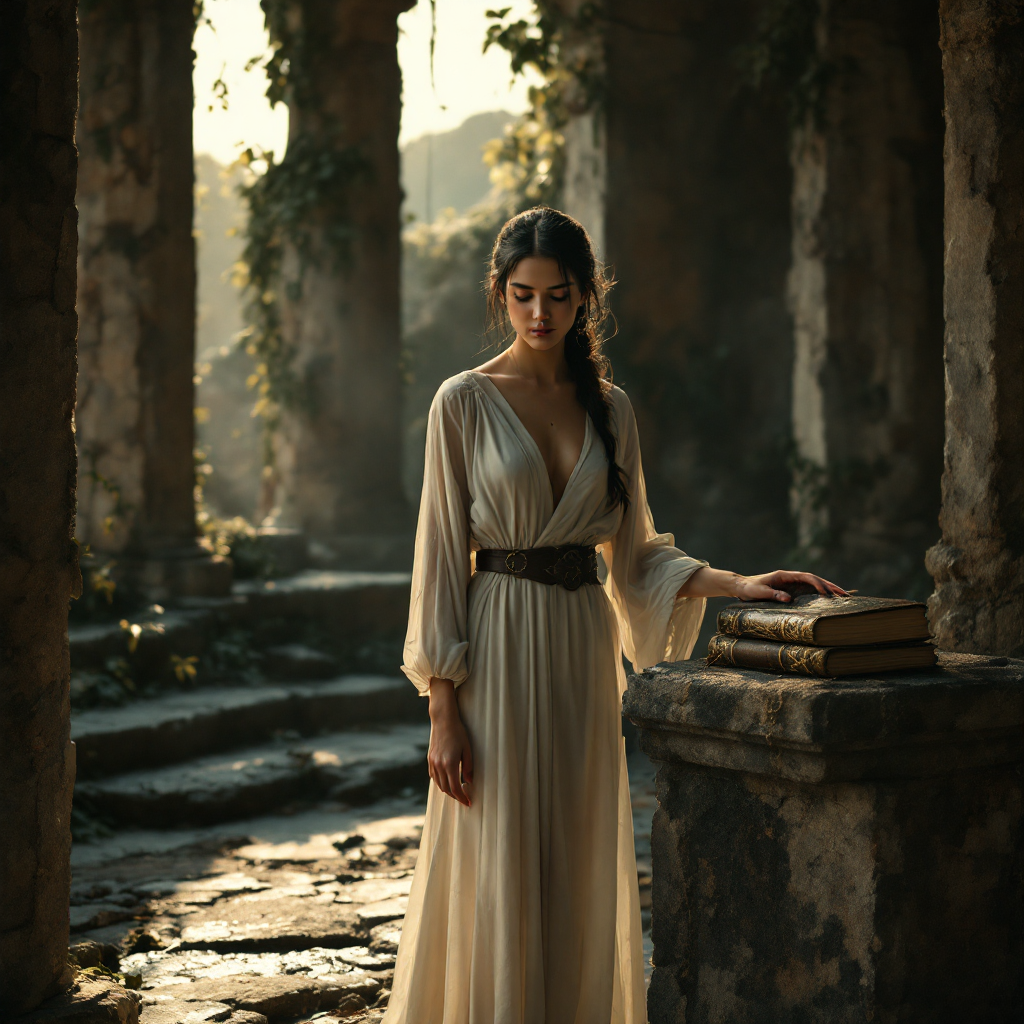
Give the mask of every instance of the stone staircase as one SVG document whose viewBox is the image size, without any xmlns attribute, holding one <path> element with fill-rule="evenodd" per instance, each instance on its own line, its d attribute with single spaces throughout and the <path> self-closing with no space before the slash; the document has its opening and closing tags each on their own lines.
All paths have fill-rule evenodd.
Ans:
<svg viewBox="0 0 1024 1024">
<path fill-rule="evenodd" d="M 238 582 L 230 598 L 185 601 L 171 610 L 154 605 L 132 621 L 77 627 L 70 631 L 72 665 L 77 672 L 102 667 L 111 657 L 129 657 L 134 675 L 166 680 L 168 665 L 199 664 L 224 632 L 244 628 L 260 670 L 192 689 L 148 687 L 148 694 L 119 707 L 98 707 L 72 713 L 72 736 L 77 748 L 76 810 L 110 827 L 176 828 L 209 825 L 268 813 L 287 805 L 327 799 L 348 804 L 365 803 L 427 782 L 424 754 L 428 735 L 425 704 L 392 663 L 391 674 L 341 674 L 371 640 L 396 660 L 407 616 L 409 576 L 402 573 L 365 573 L 310 570 L 285 579 Z M 287 641 L 308 634 L 312 624 L 327 650 Z M 207 676 L 193 672 L 199 684 Z"/>
</svg>

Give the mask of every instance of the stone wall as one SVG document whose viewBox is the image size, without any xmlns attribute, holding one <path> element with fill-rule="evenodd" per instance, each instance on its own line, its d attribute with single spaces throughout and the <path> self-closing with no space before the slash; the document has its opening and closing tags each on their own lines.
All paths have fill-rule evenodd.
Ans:
<svg viewBox="0 0 1024 1024">
<path fill-rule="evenodd" d="M 411 530 L 401 489 L 400 346 L 399 131 L 401 78 L 396 55 L 397 15 L 410 5 L 409 0 L 369 0 L 340 4 L 306 0 L 294 3 L 292 13 L 303 34 L 303 80 L 289 94 L 291 150 L 297 147 L 352 153 L 361 171 L 352 176 L 344 223 L 310 222 L 312 251 L 308 259 L 293 249 L 285 261 L 283 320 L 286 342 L 293 350 L 297 394 L 285 410 L 277 452 L 282 522 L 301 527 L 327 547 L 356 558 L 367 550 L 366 535 L 381 536 Z M 344 236 L 343 251 L 330 239 Z"/>
<path fill-rule="evenodd" d="M 742 572 L 771 570 L 791 545 L 787 469 L 792 339 L 784 295 L 789 252 L 789 175 L 785 108 L 767 96 L 743 88 L 737 50 L 751 39 L 760 4 L 752 0 L 730 5 L 727 17 L 720 5 L 701 0 L 610 1 L 606 42 L 607 180 L 605 236 L 608 259 L 619 282 L 611 298 L 619 332 L 608 348 L 617 377 L 636 407 L 650 500 L 658 529 L 674 531 L 678 542 L 690 552 Z"/>
<path fill-rule="evenodd" d="M 807 66 L 822 81 L 822 97 L 812 101 L 793 137 L 793 262 L 788 289 L 796 328 L 793 383 L 794 507 L 805 561 L 847 586 L 894 596 L 924 597 L 931 587 L 923 568 L 923 552 L 936 536 L 942 437 L 941 296 L 942 87 L 935 0 L 880 5 L 854 0 L 830 0 L 820 6 L 816 49 Z"/>
<path fill-rule="evenodd" d="M 20 0 L 4 5 L 0 50 L 0 105 L 4 127 L 0 158 L 0 599 L 0 817 L 0 1018 L 30 1009 L 60 988 L 65 974 L 69 931 L 70 817 L 75 751 L 70 741 L 69 674 L 67 615 L 69 599 L 81 589 L 73 533 L 76 468 L 73 425 L 76 372 L 76 284 L 77 216 L 74 203 L 77 161 L 74 143 L 78 60 L 75 2 Z"/>
<path fill-rule="evenodd" d="M 942 479 L 942 541 L 928 552 L 928 565 L 937 585 L 930 603 L 931 626 L 940 645 L 946 649 L 1004 654 L 1024 653 L 1024 199 L 1021 192 L 1024 179 L 1024 24 L 1020 4 L 947 2 L 940 3 L 942 57 L 945 86 L 945 336 L 946 424 L 945 469 Z"/>
<path fill-rule="evenodd" d="M 81 13 L 82 96 L 77 138 L 82 158 L 78 192 L 82 237 L 79 286 L 81 369 L 76 425 L 82 476 L 79 501 L 79 539 L 100 552 L 143 551 L 194 547 L 193 384 L 195 301 L 195 253 L 193 237 L 192 90 L 193 9 L 190 0 L 99 1 Z"/>
</svg>

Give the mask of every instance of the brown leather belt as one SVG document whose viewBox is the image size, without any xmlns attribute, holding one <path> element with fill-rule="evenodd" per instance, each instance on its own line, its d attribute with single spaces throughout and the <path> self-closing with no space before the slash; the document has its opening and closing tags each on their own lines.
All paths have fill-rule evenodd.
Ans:
<svg viewBox="0 0 1024 1024">
<path fill-rule="evenodd" d="M 574 590 L 585 584 L 598 584 L 596 548 L 592 546 L 565 545 L 527 549 L 482 549 L 476 552 L 476 570 L 501 573 L 550 585 L 560 585 L 568 590 Z"/>
</svg>

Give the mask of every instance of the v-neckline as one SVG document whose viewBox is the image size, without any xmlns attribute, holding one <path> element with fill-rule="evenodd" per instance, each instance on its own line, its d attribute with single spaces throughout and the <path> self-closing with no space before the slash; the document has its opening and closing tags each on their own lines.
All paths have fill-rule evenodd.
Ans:
<svg viewBox="0 0 1024 1024">
<path fill-rule="evenodd" d="M 562 505 L 569 490 L 577 476 L 586 454 L 591 436 L 591 426 L 589 414 L 585 414 L 585 432 L 580 451 L 573 469 L 557 502 L 554 497 L 554 487 L 539 445 L 506 398 L 488 375 L 476 370 L 466 371 L 477 378 L 482 378 L 486 385 L 488 395 L 496 399 L 515 429 L 526 437 L 531 450 L 547 483 L 552 507 L 551 520 Z"/>
</svg>

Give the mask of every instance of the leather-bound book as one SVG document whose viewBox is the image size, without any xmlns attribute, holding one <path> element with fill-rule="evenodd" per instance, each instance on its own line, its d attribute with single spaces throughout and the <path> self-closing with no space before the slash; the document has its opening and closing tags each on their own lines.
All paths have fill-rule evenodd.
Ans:
<svg viewBox="0 0 1024 1024">
<path fill-rule="evenodd" d="M 929 639 L 924 603 L 903 600 L 855 595 L 847 597 L 826 597 L 816 594 L 796 596 L 791 603 L 763 602 L 745 602 L 728 605 L 718 613 L 717 632 L 739 637 L 825 647 L 889 643 Z"/>
<path fill-rule="evenodd" d="M 715 634 L 709 642 L 707 664 L 757 669 L 771 672 L 820 677 L 855 675 L 910 669 L 927 668 L 936 665 L 935 648 L 929 643 L 884 644 L 840 647 L 820 647 L 797 644 L 787 644 Z"/>
</svg>

